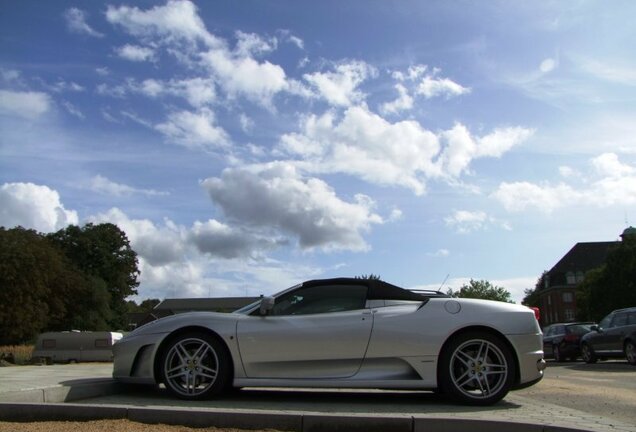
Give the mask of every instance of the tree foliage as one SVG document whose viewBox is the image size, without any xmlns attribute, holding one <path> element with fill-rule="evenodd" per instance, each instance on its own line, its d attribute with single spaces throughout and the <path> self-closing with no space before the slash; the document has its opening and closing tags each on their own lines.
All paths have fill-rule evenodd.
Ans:
<svg viewBox="0 0 636 432">
<path fill-rule="evenodd" d="M 632 237 L 626 237 L 614 249 L 609 252 L 604 265 L 587 273 L 584 280 L 577 288 L 577 308 L 581 319 L 598 321 L 613 310 L 630 306 L 636 305 L 636 239 Z"/>
<path fill-rule="evenodd" d="M 96 225 L 90 224 L 80 227 L 71 225 L 64 229 L 47 236 L 50 241 L 62 250 L 65 255 L 85 274 L 102 281 L 110 299 L 109 306 L 111 313 L 108 323 L 114 329 L 125 328 L 125 315 L 127 311 L 126 298 L 137 293 L 138 279 L 139 273 L 137 255 L 132 249 L 126 235 L 115 225 L 107 223 Z"/>
<path fill-rule="evenodd" d="M 471 279 L 469 283 L 462 286 L 458 291 L 448 290 L 448 294 L 454 297 L 461 298 L 470 298 L 490 300 L 501 301 L 503 302 L 514 303 L 511 298 L 511 293 L 502 287 L 496 286 L 485 280 L 475 280 Z"/>
<path fill-rule="evenodd" d="M 539 307 L 539 291 L 543 288 L 548 271 L 544 271 L 537 281 L 534 288 L 529 288 L 524 290 L 524 297 L 521 303 L 524 305 L 531 307 Z"/>
<path fill-rule="evenodd" d="M 122 328 L 127 310 L 125 298 L 136 292 L 138 274 L 136 254 L 132 250 L 124 233 L 112 224 L 89 225 L 82 228 L 71 226 L 54 234 L 44 235 L 20 227 L 11 229 L 0 228 L 0 344 L 16 344 L 28 341 L 44 330 L 105 330 Z"/>
</svg>

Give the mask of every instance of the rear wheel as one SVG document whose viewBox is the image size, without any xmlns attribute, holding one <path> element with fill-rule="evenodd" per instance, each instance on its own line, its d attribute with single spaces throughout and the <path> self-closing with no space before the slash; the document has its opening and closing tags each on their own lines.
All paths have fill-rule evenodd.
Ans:
<svg viewBox="0 0 636 432">
<path fill-rule="evenodd" d="M 168 390 L 174 395 L 183 399 L 194 400 L 207 398 L 221 393 L 229 383 L 231 378 L 231 364 L 229 355 L 221 342 L 211 335 L 203 332 L 189 332 L 176 336 L 167 342 L 160 364 L 163 382 Z"/>
<path fill-rule="evenodd" d="M 629 364 L 636 366 L 636 345 L 635 343 L 631 341 L 626 341 L 624 350 L 626 358 Z"/>
<path fill-rule="evenodd" d="M 598 362 L 597 361 L 597 359 L 596 355 L 591 347 L 586 343 L 584 343 L 581 347 L 581 354 L 584 361 L 589 364 Z"/>
<path fill-rule="evenodd" d="M 508 347 L 501 339 L 488 333 L 478 332 L 472 332 L 459 335 L 452 339 L 441 354 L 438 379 L 442 392 L 458 402 L 474 405 L 490 405 L 502 399 L 508 392 L 514 381 L 516 365 L 513 356 Z"/>
</svg>

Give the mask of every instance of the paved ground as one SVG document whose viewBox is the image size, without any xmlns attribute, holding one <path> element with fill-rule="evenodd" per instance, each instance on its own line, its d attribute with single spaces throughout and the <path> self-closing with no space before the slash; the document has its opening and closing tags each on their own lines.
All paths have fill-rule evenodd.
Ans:
<svg viewBox="0 0 636 432">
<path fill-rule="evenodd" d="M 166 409 L 195 409 L 199 410 L 260 413 L 287 412 L 386 415 L 401 417 L 452 418 L 508 421 L 579 428 L 594 431 L 636 431 L 636 369 L 623 362 L 608 362 L 595 365 L 550 363 L 545 380 L 533 387 L 510 393 L 503 402 L 491 407 L 480 408 L 451 405 L 431 392 L 343 391 L 320 391 L 283 389 L 271 390 L 246 389 L 215 400 L 198 402 L 184 402 L 171 398 L 164 389 L 144 386 L 129 388 L 125 393 L 86 399 L 75 402 L 85 405 L 107 406 L 112 405 Z M 109 364 L 64 365 L 0 368 L 0 401 L 4 392 L 62 385 L 84 384 L 91 379 L 97 379 L 96 383 L 107 381 L 113 367 Z"/>
</svg>

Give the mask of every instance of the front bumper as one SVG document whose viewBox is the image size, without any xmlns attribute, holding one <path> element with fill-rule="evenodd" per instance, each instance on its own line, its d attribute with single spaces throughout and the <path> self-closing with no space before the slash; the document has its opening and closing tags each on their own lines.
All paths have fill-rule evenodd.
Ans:
<svg viewBox="0 0 636 432">
<path fill-rule="evenodd" d="M 156 383 L 157 381 L 154 372 L 154 363 L 160 343 L 168 333 L 158 333 L 160 334 L 139 335 L 135 335 L 127 337 L 117 342 L 113 347 L 114 360 L 113 367 L 113 378 L 122 382 L 143 383 Z"/>
</svg>

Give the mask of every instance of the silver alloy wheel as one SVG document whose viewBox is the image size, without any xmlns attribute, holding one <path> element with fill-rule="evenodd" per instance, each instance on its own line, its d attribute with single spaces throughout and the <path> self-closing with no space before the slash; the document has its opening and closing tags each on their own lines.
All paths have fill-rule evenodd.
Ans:
<svg viewBox="0 0 636 432">
<path fill-rule="evenodd" d="M 630 341 L 626 343 L 625 348 L 625 353 L 628 363 L 632 365 L 636 365 L 636 347 L 634 343 Z"/>
<path fill-rule="evenodd" d="M 187 338 L 174 342 L 167 354 L 163 365 L 166 384 L 177 393 L 190 397 L 199 395 L 207 391 L 217 380 L 219 365 L 219 360 L 215 349 L 205 340 L 198 338 Z"/>
<path fill-rule="evenodd" d="M 463 394 L 473 399 L 486 399 L 497 393 L 504 387 L 508 377 L 509 367 L 505 356 L 498 346 L 489 341 L 481 339 L 472 339 L 463 343 L 453 352 L 450 362 L 450 370 L 452 383 Z"/>
</svg>

